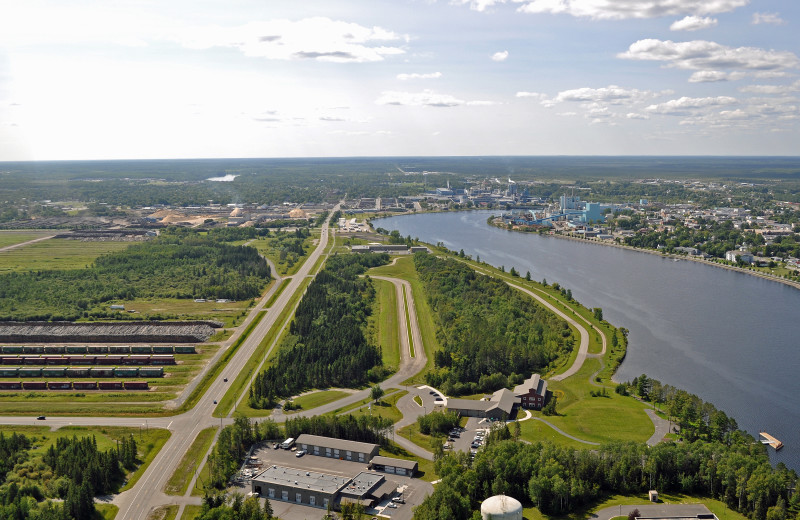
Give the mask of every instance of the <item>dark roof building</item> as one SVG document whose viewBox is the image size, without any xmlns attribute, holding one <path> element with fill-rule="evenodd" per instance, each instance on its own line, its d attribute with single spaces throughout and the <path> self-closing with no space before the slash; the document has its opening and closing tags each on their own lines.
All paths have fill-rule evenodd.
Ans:
<svg viewBox="0 0 800 520">
<path fill-rule="evenodd" d="M 547 381 L 541 378 L 539 374 L 533 374 L 530 378 L 526 380 L 521 384 L 516 386 L 513 393 L 518 397 L 523 408 L 540 410 L 543 406 L 545 402 L 547 391 Z"/>
<path fill-rule="evenodd" d="M 392 458 L 381 456 L 374 456 L 370 462 L 370 469 L 383 472 L 405 476 L 414 476 L 418 469 L 418 464 L 416 461 Z"/>
<path fill-rule="evenodd" d="M 447 409 L 458 413 L 463 416 L 468 416 L 486 418 L 497 420 L 501 420 L 506 419 L 511 416 L 515 405 L 520 402 L 514 393 L 507 389 L 502 389 L 495 392 L 488 401 L 480 401 L 465 399 L 447 399 Z"/>
<path fill-rule="evenodd" d="M 313 455 L 330 457 L 345 460 L 363 462 L 367 462 L 377 455 L 379 450 L 379 446 L 375 444 L 359 442 L 307 434 L 301 434 L 296 441 L 297 445 L 308 453 Z"/>
</svg>

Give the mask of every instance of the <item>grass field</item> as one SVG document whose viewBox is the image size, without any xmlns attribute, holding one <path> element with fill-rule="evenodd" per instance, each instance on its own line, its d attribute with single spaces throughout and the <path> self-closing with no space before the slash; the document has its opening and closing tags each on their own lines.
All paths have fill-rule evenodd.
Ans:
<svg viewBox="0 0 800 520">
<path fill-rule="evenodd" d="M 305 252 L 304 256 L 299 256 L 295 262 L 291 263 L 288 257 L 281 261 L 281 252 L 276 246 L 277 239 L 274 237 L 260 237 L 252 241 L 250 245 L 255 248 L 263 255 L 268 258 L 273 262 L 281 276 L 295 274 L 308 257 L 308 254 L 314 249 L 316 241 L 319 239 L 320 230 L 311 229 L 311 236 L 304 238 L 303 245 Z"/>
<path fill-rule="evenodd" d="M 193 520 L 199 516 L 202 510 L 202 506 L 194 505 L 187 505 L 184 509 L 182 516 L 179 520 Z"/>
<path fill-rule="evenodd" d="M 165 505 L 159 507 L 154 510 L 148 515 L 147 520 L 175 520 L 179 509 L 179 505 Z"/>
<path fill-rule="evenodd" d="M 434 367 L 433 353 L 439 349 L 435 325 L 433 321 L 433 315 L 421 284 L 415 270 L 412 256 L 400 256 L 395 264 L 372 269 L 366 274 L 400 278 L 410 282 L 415 305 L 418 322 L 423 342 L 423 347 L 427 357 L 425 368 L 418 374 L 403 383 L 404 384 L 415 384 L 424 382 L 424 375 Z"/>
<path fill-rule="evenodd" d="M 373 400 L 370 398 L 365 398 L 365 399 L 337 409 L 323 415 L 336 415 L 352 411 L 357 409 L 367 404 Z M 388 389 L 386 393 L 383 398 L 384 400 L 395 393 L 400 391 L 397 389 Z"/>
<path fill-rule="evenodd" d="M 23 231 L 3 230 L 0 233 L 0 248 L 8 247 L 12 245 L 19 244 L 40 238 L 53 235 L 59 233 L 59 231 L 51 230 L 35 230 L 31 231 L 27 230 Z"/>
<path fill-rule="evenodd" d="M 139 315 L 171 315 L 183 320 L 217 320 L 223 322 L 225 328 L 237 327 L 245 318 L 249 308 L 256 302 L 252 300 L 220 303 L 210 300 L 203 302 L 196 302 L 193 300 L 168 298 L 155 300 L 149 299 L 141 299 L 122 301 L 105 302 L 104 306 L 112 303 L 125 305 L 125 311 L 135 310 Z"/>
<path fill-rule="evenodd" d="M 89 267 L 97 257 L 108 253 L 123 250 L 136 242 L 92 241 L 84 242 L 76 240 L 60 239 L 51 239 L 0 253 L 0 273 L 62 269 L 81 269 Z"/>
<path fill-rule="evenodd" d="M 384 397 L 377 403 L 371 402 L 349 412 L 352 415 L 365 415 L 378 416 L 389 419 L 396 423 L 404 417 L 396 406 L 397 401 L 409 392 L 401 390 Z"/>
<path fill-rule="evenodd" d="M 216 435 L 218 428 L 212 427 L 200 431 L 183 457 L 165 486 L 164 492 L 169 495 L 174 495 L 183 496 L 186 492 L 193 476 L 195 472 L 203 463 L 203 459 L 208 452 Z"/>
<path fill-rule="evenodd" d="M 335 401 L 352 394 L 342 390 L 320 390 L 297 397 L 292 399 L 292 403 L 304 411 L 313 409 Z"/>
<path fill-rule="evenodd" d="M 114 520 L 119 510 L 118 506 L 111 504 L 96 503 L 95 507 L 98 514 L 97 518 L 105 520 Z"/>
<path fill-rule="evenodd" d="M 380 280 L 372 280 L 376 290 L 376 308 L 368 320 L 368 334 L 372 341 L 381 347 L 383 364 L 393 372 L 398 369 L 400 360 L 397 308 L 397 301 L 395 287 L 391 282 Z"/>
</svg>

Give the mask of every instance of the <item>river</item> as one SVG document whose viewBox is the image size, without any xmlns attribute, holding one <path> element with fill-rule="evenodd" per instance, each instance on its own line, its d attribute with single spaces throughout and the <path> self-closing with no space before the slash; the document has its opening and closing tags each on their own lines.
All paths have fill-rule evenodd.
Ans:
<svg viewBox="0 0 800 520">
<path fill-rule="evenodd" d="M 734 417 L 740 427 L 757 437 L 759 431 L 767 431 L 784 443 L 784 448 L 776 453 L 770 447 L 770 458 L 800 472 L 800 290 L 779 283 L 686 260 L 675 261 L 650 254 L 572 240 L 501 230 L 485 223 L 492 211 L 472 211 L 399 216 L 374 221 L 375 225 L 434 244 L 441 242 L 450 249 L 467 253 L 495 266 L 513 267 L 523 275 L 529 270 L 533 279 L 557 282 L 572 290 L 573 297 L 588 307 L 602 307 L 605 320 L 630 330 L 627 356 L 614 378 L 624 382 L 642 374 L 694 393 Z"/>
</svg>

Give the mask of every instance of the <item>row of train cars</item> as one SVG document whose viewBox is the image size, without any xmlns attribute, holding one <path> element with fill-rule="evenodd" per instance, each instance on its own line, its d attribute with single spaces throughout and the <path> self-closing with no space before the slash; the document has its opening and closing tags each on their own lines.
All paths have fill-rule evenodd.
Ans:
<svg viewBox="0 0 800 520">
<path fill-rule="evenodd" d="M 174 354 L 196 354 L 196 346 L 102 345 L 25 345 L 21 346 L 0 346 L 0 378 L 159 378 L 164 376 L 164 367 L 155 365 L 172 365 L 176 363 Z M 108 391 L 131 390 L 149 390 L 148 381 L 28 381 L 0 381 L 0 390 L 91 390 Z M 146 366 L 31 366 L 36 365 L 152 365 Z M 13 367 L 8 364 L 17 364 L 29 366 Z"/>
</svg>

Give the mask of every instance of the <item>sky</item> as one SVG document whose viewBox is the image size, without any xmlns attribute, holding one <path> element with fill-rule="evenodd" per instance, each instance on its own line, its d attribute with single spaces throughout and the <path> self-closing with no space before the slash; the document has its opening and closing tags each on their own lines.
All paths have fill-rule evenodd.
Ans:
<svg viewBox="0 0 800 520">
<path fill-rule="evenodd" d="M 78 1 L 0 0 L 0 161 L 169 158 L 472 155 L 800 155 L 800 2 L 793 0 L 199 0 Z"/>
</svg>

